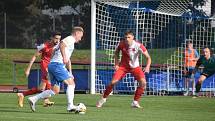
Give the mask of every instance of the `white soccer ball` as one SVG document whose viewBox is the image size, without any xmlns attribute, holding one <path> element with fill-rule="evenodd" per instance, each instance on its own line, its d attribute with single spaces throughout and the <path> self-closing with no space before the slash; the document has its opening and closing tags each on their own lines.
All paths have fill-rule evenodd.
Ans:
<svg viewBox="0 0 215 121">
<path fill-rule="evenodd" d="M 85 114 L 87 109 L 86 110 L 86 106 L 82 103 L 78 103 L 77 106 L 76 113 L 81 114 Z"/>
</svg>

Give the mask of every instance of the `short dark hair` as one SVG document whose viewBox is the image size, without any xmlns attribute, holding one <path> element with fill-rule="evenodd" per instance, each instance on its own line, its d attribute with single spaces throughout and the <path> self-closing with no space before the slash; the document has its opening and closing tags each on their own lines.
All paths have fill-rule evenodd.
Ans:
<svg viewBox="0 0 215 121">
<path fill-rule="evenodd" d="M 52 31 L 51 37 L 55 37 L 57 35 L 61 36 L 61 32 L 57 31 L 53 32 Z"/>
<path fill-rule="evenodd" d="M 128 35 L 130 35 L 134 36 L 134 33 L 130 30 L 129 30 L 125 32 L 125 36 Z"/>
</svg>

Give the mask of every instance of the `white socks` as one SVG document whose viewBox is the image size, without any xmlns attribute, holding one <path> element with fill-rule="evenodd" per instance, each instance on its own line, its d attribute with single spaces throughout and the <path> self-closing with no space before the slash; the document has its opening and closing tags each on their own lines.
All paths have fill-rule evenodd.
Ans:
<svg viewBox="0 0 215 121">
<path fill-rule="evenodd" d="M 54 94 L 56 93 L 51 90 L 46 90 L 32 97 L 36 103 L 39 99 L 44 98 L 42 99 L 50 97 L 53 95 L 56 95 Z"/>
<path fill-rule="evenodd" d="M 68 108 L 67 109 L 69 110 L 74 107 L 73 101 L 74 99 L 74 95 L 75 85 L 68 85 L 66 93 L 68 102 Z"/>
<path fill-rule="evenodd" d="M 73 103 L 74 97 L 74 95 L 75 85 L 68 85 L 66 93 L 68 102 L 68 108 L 67 109 L 69 110 L 74 108 L 75 107 Z M 34 100 L 35 104 L 39 99 L 43 98 L 42 99 L 50 97 L 54 95 L 56 95 L 54 94 L 56 93 L 51 90 L 46 90 L 42 92 L 32 97 L 30 97 Z"/>
</svg>

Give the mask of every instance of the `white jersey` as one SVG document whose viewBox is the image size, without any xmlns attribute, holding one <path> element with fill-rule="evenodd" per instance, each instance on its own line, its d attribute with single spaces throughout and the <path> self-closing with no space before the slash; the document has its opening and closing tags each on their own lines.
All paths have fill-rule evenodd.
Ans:
<svg viewBox="0 0 215 121">
<path fill-rule="evenodd" d="M 132 41 L 134 42 L 129 46 L 126 44 L 124 40 L 121 40 L 116 49 L 117 50 L 122 52 L 121 63 L 120 61 L 120 66 L 131 68 L 135 68 L 139 66 L 140 66 L 139 63 L 139 55 L 142 53 L 146 52 L 146 49 L 143 44 L 140 43 L 136 41 Z"/>
<path fill-rule="evenodd" d="M 72 54 L 74 49 L 75 39 L 73 36 L 69 36 L 65 38 L 61 41 L 66 45 L 65 50 L 65 54 L 67 59 L 71 59 L 70 58 Z M 56 49 L 50 62 L 54 62 L 63 63 L 63 58 L 60 51 L 60 48 L 59 45 L 57 49 Z"/>
</svg>

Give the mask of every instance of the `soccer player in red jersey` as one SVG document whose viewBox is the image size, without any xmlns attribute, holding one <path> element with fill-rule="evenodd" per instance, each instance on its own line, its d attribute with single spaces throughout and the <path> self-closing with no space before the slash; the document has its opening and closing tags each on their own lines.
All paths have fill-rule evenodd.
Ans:
<svg viewBox="0 0 215 121">
<path fill-rule="evenodd" d="M 51 89 L 51 83 L 48 79 L 48 65 L 52 56 L 52 54 L 56 46 L 59 42 L 61 38 L 61 33 L 59 32 L 54 32 L 51 37 L 51 40 L 44 43 L 39 46 L 37 46 L 37 49 L 30 62 L 27 69 L 26 69 L 25 73 L 26 77 L 28 77 L 30 72 L 30 70 L 36 58 L 41 55 L 40 67 L 41 69 L 42 75 L 41 73 L 42 78 L 41 85 L 40 83 L 40 88 L 35 87 L 29 90 L 25 91 L 21 93 L 17 93 L 18 99 L 18 104 L 20 107 L 24 107 L 23 106 L 24 97 L 30 95 L 35 94 L 48 89 Z M 54 105 L 54 102 L 50 102 L 49 99 L 44 99 L 44 106 Z"/>
<path fill-rule="evenodd" d="M 133 32 L 129 31 L 125 33 L 125 37 L 118 45 L 115 51 L 115 57 L 114 55 L 115 61 L 115 72 L 112 79 L 111 83 L 107 86 L 105 91 L 101 99 L 97 102 L 96 106 L 99 107 L 103 107 L 101 106 L 105 103 L 108 96 L 112 91 L 113 86 L 127 74 L 125 73 L 131 73 L 139 83 L 139 85 L 136 90 L 133 101 L 131 104 L 132 107 L 137 108 L 142 108 L 139 104 L 140 99 L 142 94 L 143 93 L 146 86 L 146 81 L 144 73 L 149 73 L 151 62 L 151 58 L 147 50 L 144 46 L 144 45 L 134 40 L 134 36 Z M 144 71 L 142 69 L 139 64 L 139 56 L 141 53 L 146 57 L 147 61 Z M 119 62 L 118 56 L 119 58 L 119 54 L 120 50 L 122 54 L 121 61 Z"/>
</svg>

